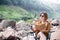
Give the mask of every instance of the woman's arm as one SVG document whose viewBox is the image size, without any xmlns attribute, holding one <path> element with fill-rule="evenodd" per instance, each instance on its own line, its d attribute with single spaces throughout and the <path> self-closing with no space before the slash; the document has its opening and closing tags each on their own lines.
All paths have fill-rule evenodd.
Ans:
<svg viewBox="0 0 60 40">
<path fill-rule="evenodd" d="M 35 23 L 32 27 L 33 31 L 37 34 L 39 31 L 37 30 L 41 28 L 37 27 L 40 25 L 39 22 L 35 22 Z"/>
<path fill-rule="evenodd" d="M 46 30 L 41 31 L 44 33 L 48 33 L 50 30 L 50 23 L 48 23 Z"/>
</svg>

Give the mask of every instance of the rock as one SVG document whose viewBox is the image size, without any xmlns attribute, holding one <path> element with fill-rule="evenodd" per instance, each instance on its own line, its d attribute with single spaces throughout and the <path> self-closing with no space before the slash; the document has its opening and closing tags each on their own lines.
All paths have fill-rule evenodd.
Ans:
<svg viewBox="0 0 60 40">
<path fill-rule="evenodd" d="M 16 27 L 16 22 L 14 21 L 9 21 L 8 24 L 8 26 L 12 26 L 10 27 L 14 28 Z"/>
<path fill-rule="evenodd" d="M 0 23 L 3 28 L 7 28 L 9 26 L 15 27 L 16 26 L 16 22 L 14 21 L 2 20 L 2 22 Z"/>
<path fill-rule="evenodd" d="M 10 27 L 6 28 L 2 33 L 2 34 L 4 38 L 8 38 L 9 36 L 14 34 L 14 29 L 13 29 Z"/>
<path fill-rule="evenodd" d="M 24 39 L 21 40 L 35 40 L 34 37 L 34 36 L 29 35 L 22 38 Z"/>
<path fill-rule="evenodd" d="M 14 28 L 13 29 L 11 24 L 15 25 L 15 22 L 12 23 L 12 21 L 8 21 L 8 22 L 6 20 L 2 23 L 3 24 L 4 22 L 7 22 L 8 23 L 8 26 L 5 29 L 4 31 L 0 32 L 0 37 L 3 37 L 3 40 L 4 38 L 9 38 L 11 36 L 17 37 L 20 38 L 21 40 L 23 40 L 23 38 L 25 39 L 26 36 L 28 39 L 31 40 L 31 37 L 34 40 L 34 36 L 31 36 L 32 35 L 31 32 L 34 32 L 31 30 L 30 24 L 25 23 L 25 21 L 19 21 L 18 23 L 16 23 L 16 30 Z M 15 27 L 15 26 L 14 26 Z M 17 30 L 17 31 L 16 31 Z"/>
<path fill-rule="evenodd" d="M 19 21 L 16 25 L 16 30 L 18 30 L 18 33 L 21 37 L 22 40 L 23 38 L 28 36 L 30 32 L 33 32 L 29 24 L 27 24 L 23 21 Z"/>
<path fill-rule="evenodd" d="M 51 34 L 51 39 L 49 40 L 55 40 L 53 39 L 60 40 L 60 30 L 58 30 L 52 33 Z"/>
<path fill-rule="evenodd" d="M 49 40 L 60 40 L 60 22 L 59 24 L 60 21 L 56 19 L 55 19 L 51 21 L 51 39 Z"/>
<path fill-rule="evenodd" d="M 6 28 L 8 25 L 8 21 L 6 20 L 2 20 L 2 22 L 0 23 L 3 28 Z"/>
<path fill-rule="evenodd" d="M 28 31 L 26 32 L 32 31 L 30 25 L 25 23 L 24 21 L 20 21 L 20 22 L 16 24 L 16 30 L 21 30 L 19 31 L 23 30 Z"/>
</svg>

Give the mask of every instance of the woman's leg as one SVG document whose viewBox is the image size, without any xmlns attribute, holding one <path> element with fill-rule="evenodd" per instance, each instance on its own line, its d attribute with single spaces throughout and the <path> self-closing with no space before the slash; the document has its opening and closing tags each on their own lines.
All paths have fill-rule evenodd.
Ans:
<svg viewBox="0 0 60 40">
<path fill-rule="evenodd" d="M 39 32 L 37 36 L 39 39 L 40 40 L 46 40 L 46 36 L 41 32 Z"/>
</svg>

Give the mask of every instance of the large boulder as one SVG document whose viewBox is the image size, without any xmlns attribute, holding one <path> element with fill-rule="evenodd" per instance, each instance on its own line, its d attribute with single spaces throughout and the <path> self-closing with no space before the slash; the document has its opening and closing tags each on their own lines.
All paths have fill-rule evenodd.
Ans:
<svg viewBox="0 0 60 40">
<path fill-rule="evenodd" d="M 8 40 L 9 38 L 9 40 L 12 39 L 10 40 L 15 39 L 17 40 L 18 38 L 20 40 L 21 37 L 20 36 L 18 32 L 12 28 L 11 27 L 10 25 L 9 27 L 7 27 L 4 31 L 0 32 L 0 38 Z"/>
<path fill-rule="evenodd" d="M 60 40 L 60 21 L 57 19 L 55 19 L 51 21 L 51 32 L 50 30 L 51 34 L 51 39 L 49 40 Z"/>
<path fill-rule="evenodd" d="M 7 28 L 9 26 L 15 27 L 16 26 L 16 22 L 12 20 L 13 21 L 4 20 L 3 19 L 1 23 L 0 23 L 3 28 Z"/>
</svg>

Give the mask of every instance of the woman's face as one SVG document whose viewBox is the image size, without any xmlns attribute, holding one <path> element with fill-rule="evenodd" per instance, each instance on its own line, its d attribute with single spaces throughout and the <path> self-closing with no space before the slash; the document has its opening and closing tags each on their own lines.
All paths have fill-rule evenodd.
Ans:
<svg viewBox="0 0 60 40">
<path fill-rule="evenodd" d="M 43 14 L 41 14 L 41 18 L 43 21 L 46 20 L 45 15 Z"/>
</svg>

